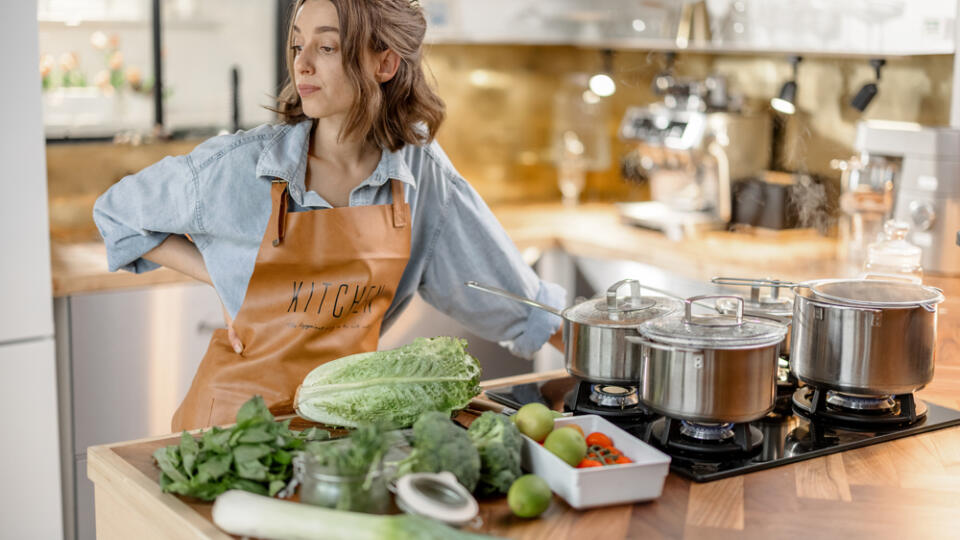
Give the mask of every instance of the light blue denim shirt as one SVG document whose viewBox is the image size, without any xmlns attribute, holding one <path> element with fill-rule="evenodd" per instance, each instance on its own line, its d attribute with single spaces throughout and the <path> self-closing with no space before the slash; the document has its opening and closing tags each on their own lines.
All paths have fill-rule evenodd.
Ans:
<svg viewBox="0 0 960 540">
<path fill-rule="evenodd" d="M 242 304 L 271 211 L 270 184 L 275 177 L 288 182 L 292 211 L 332 208 L 318 193 L 304 189 L 311 120 L 294 125 L 271 124 L 206 140 L 187 155 L 166 158 L 136 174 L 125 177 L 97 199 L 93 216 L 107 247 L 109 270 L 122 269 L 139 273 L 158 267 L 141 257 L 171 234 L 189 234 L 202 254 L 213 283 L 231 316 L 236 316 Z M 426 301 L 486 339 L 503 343 L 515 355 L 529 359 L 558 328 L 562 321 L 552 314 L 464 287 L 464 281 L 473 280 L 494 285 L 558 308 L 565 306 L 566 292 L 558 285 L 542 281 L 523 261 L 517 249 L 476 191 L 459 175 L 436 141 L 426 146 L 407 145 L 397 153 L 384 150 L 374 173 L 350 192 L 349 206 L 379 205 L 391 203 L 390 177 L 402 181 L 412 215 L 412 244 L 410 257 L 382 327 L 384 332 L 418 291 Z"/>
</svg>

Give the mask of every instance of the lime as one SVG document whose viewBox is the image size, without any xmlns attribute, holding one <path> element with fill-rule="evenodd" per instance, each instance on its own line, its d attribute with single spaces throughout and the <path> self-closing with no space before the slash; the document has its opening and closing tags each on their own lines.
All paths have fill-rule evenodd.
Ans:
<svg viewBox="0 0 960 540">
<path fill-rule="evenodd" d="M 549 434 L 544 442 L 544 448 L 559 457 L 571 466 L 576 467 L 586 455 L 587 449 L 586 441 L 581 433 L 574 429 L 564 428 L 555 430 Z"/>
<path fill-rule="evenodd" d="M 527 404 L 521 407 L 516 414 L 516 424 L 520 432 L 538 442 L 543 441 L 546 436 L 553 430 L 554 419 L 550 409 L 541 403 L 537 402 Z"/>
<path fill-rule="evenodd" d="M 507 501 L 510 508 L 517 517 L 529 518 L 538 516 L 548 508 L 552 499 L 552 493 L 547 483 L 541 478 L 532 474 L 526 474 L 515 480 L 508 490 Z"/>
</svg>

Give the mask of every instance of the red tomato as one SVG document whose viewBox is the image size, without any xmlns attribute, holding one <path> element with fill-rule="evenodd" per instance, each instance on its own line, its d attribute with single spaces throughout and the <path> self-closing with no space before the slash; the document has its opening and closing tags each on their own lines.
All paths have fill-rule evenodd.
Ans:
<svg viewBox="0 0 960 540">
<path fill-rule="evenodd" d="M 589 447 L 591 445 L 596 445 L 608 448 L 613 447 L 613 444 L 610 438 L 604 434 L 599 432 L 593 432 L 587 436 L 586 441 Z"/>
</svg>

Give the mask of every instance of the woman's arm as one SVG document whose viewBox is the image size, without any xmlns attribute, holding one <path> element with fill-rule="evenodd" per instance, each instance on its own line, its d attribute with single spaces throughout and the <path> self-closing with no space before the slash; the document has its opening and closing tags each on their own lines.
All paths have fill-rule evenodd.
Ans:
<svg viewBox="0 0 960 540">
<path fill-rule="evenodd" d="M 203 282 L 212 285 L 212 282 L 201 254 L 194 244 L 181 235 L 169 235 L 161 244 L 144 254 L 142 258 L 154 263 L 164 266 Z M 223 307 L 223 314 L 228 334 L 228 338 L 234 350 L 238 355 L 243 351 L 243 345 L 233 328 L 233 321 L 225 307 Z"/>
<path fill-rule="evenodd" d="M 418 291 L 425 301 L 463 324 L 480 337 L 500 343 L 516 356 L 529 358 L 549 340 L 562 351 L 561 337 L 558 332 L 563 320 L 556 315 L 509 300 L 499 298 L 468 288 L 464 282 L 472 280 L 503 289 L 560 309 L 566 306 L 566 292 L 558 285 L 541 280 L 524 260 L 511 240 L 475 190 L 459 176 L 451 174 L 444 179 L 447 199 L 443 204 L 443 213 L 432 245 L 427 247 L 429 254 Z"/>
<path fill-rule="evenodd" d="M 174 270 L 208 284 L 213 285 L 202 257 L 195 245 L 184 237 L 177 235 L 170 235 L 159 245 L 146 253 L 141 257 L 147 260 Z"/>
</svg>

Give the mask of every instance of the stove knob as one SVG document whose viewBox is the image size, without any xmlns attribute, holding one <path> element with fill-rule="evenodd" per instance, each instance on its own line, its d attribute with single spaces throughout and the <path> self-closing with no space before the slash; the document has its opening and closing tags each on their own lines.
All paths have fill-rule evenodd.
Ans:
<svg viewBox="0 0 960 540">
<path fill-rule="evenodd" d="M 909 204 L 910 216 L 917 230 L 924 231 L 928 230 L 932 227 L 936 217 L 936 213 L 933 207 L 929 202 L 921 201 L 914 201 Z"/>
</svg>

